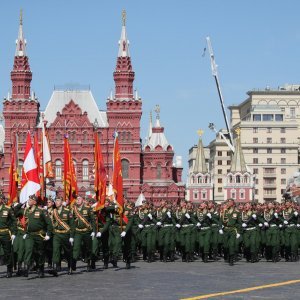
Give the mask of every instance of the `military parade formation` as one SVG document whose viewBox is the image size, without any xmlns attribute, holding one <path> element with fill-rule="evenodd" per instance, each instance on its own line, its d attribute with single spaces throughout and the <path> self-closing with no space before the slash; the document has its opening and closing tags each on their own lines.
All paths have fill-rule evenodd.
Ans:
<svg viewBox="0 0 300 300">
<path fill-rule="evenodd" d="M 281 203 L 277 202 L 237 204 L 232 198 L 218 205 L 213 201 L 203 202 L 196 206 L 190 202 L 182 201 L 176 206 L 163 200 L 158 208 L 146 202 L 136 208 L 134 203 L 124 201 L 124 211 L 120 214 L 120 207 L 113 201 L 106 199 L 104 209 L 95 210 L 95 201 L 77 196 L 74 204 L 70 208 L 65 204 L 62 198 L 48 199 L 45 206 L 40 205 L 38 197 L 31 195 L 25 204 L 17 203 L 10 207 L 6 205 L 4 195 L 0 196 L 0 235 L 1 255 L 3 263 L 7 265 L 7 277 L 20 276 L 28 277 L 31 273 L 36 271 L 41 279 L 45 276 L 44 264 L 46 263 L 48 273 L 56 277 L 65 268 L 70 275 L 76 272 L 77 261 L 85 262 L 87 272 L 97 270 L 96 265 L 102 264 L 105 270 L 111 265 L 117 269 L 119 260 L 126 262 L 126 269 L 130 269 L 132 263 L 142 260 L 150 263 L 155 261 L 170 262 L 177 260 L 188 262 L 199 260 L 204 262 L 224 260 L 231 265 L 240 260 L 251 263 L 256 263 L 263 259 L 275 263 L 281 260 L 297 262 L 300 243 L 300 205 L 291 200 L 286 200 Z"/>
</svg>

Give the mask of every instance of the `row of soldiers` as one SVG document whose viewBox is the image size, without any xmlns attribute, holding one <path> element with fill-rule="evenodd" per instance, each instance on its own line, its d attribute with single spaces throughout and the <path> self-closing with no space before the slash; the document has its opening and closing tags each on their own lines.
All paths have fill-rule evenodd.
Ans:
<svg viewBox="0 0 300 300">
<path fill-rule="evenodd" d="M 0 196 L 0 241 L 7 267 L 7 277 L 11 277 L 15 266 L 17 275 L 27 277 L 34 264 L 40 278 L 44 277 L 44 266 L 46 257 L 51 266 L 50 273 L 57 277 L 60 271 L 62 258 L 67 261 L 69 275 L 76 271 L 77 260 L 86 261 L 88 271 L 95 269 L 97 260 L 103 259 L 105 270 L 111 262 L 115 268 L 121 253 L 128 269 L 140 252 L 147 262 L 155 261 L 157 253 L 161 261 L 173 261 L 180 255 L 183 261 L 189 262 L 194 260 L 195 254 L 199 255 L 203 261 L 216 260 L 221 256 L 232 265 L 241 252 L 248 262 L 257 262 L 262 256 L 277 263 L 282 255 L 288 261 L 297 261 L 300 242 L 300 227 L 299 206 L 294 202 L 255 204 L 248 203 L 237 206 L 234 200 L 230 199 L 221 205 L 216 205 L 213 201 L 203 202 L 195 208 L 191 202 L 182 201 L 177 207 L 163 200 L 158 208 L 146 203 L 137 208 L 131 203 L 126 203 L 123 210 L 113 202 L 107 200 L 103 209 L 95 211 L 95 205 L 79 196 L 72 207 L 65 206 L 62 198 L 57 198 L 53 201 L 49 200 L 46 207 L 39 206 L 36 197 L 32 194 L 26 204 L 16 204 L 12 207 L 6 206 L 4 197 Z"/>
</svg>

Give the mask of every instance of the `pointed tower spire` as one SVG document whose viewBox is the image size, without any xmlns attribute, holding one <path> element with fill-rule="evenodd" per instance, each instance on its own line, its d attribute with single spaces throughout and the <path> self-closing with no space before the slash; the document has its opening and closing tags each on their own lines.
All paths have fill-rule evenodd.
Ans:
<svg viewBox="0 0 300 300">
<path fill-rule="evenodd" d="M 202 141 L 203 130 L 198 130 L 197 132 L 199 136 L 198 146 L 197 148 L 195 164 L 193 168 L 193 173 L 197 174 L 200 173 L 205 174 L 208 172 L 207 167 L 205 161 L 204 149 Z"/>
<path fill-rule="evenodd" d="M 14 60 L 13 70 L 11 71 L 12 89 L 12 99 L 20 99 L 22 100 L 30 98 L 30 86 L 32 78 L 32 73 L 30 69 L 28 58 L 26 54 L 26 41 L 23 34 L 23 13 L 21 9 L 20 15 L 20 19 L 18 37 L 16 41 L 16 50 Z"/>
<path fill-rule="evenodd" d="M 241 130 L 238 127 L 235 131 L 237 135 L 236 142 L 235 150 L 231 164 L 231 168 L 230 171 L 233 172 L 247 172 L 247 168 L 244 157 L 243 152 L 241 147 L 240 134 Z"/>
<path fill-rule="evenodd" d="M 150 111 L 150 117 L 149 124 L 148 139 L 146 140 L 150 140 L 152 133 L 152 126 L 153 128 L 152 119 L 152 111 Z"/>
<path fill-rule="evenodd" d="M 115 98 L 118 100 L 122 99 L 126 100 L 134 98 L 133 91 L 133 83 L 135 74 L 132 69 L 131 60 L 129 52 L 129 42 L 127 38 L 126 29 L 126 13 L 123 9 L 122 16 L 122 24 L 121 37 L 119 43 L 119 48 L 117 60 L 116 69 L 114 73 L 115 89 Z"/>
</svg>

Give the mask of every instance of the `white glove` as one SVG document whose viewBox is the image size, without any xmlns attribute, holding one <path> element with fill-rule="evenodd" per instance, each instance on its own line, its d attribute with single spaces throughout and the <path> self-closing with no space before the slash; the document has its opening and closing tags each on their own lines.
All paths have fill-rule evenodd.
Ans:
<svg viewBox="0 0 300 300">
<path fill-rule="evenodd" d="M 171 217 L 171 212 L 169 211 L 168 210 L 167 215 L 170 219 Z"/>
<path fill-rule="evenodd" d="M 295 216 L 298 216 L 298 212 L 296 210 L 294 213 Z"/>
<path fill-rule="evenodd" d="M 144 226 L 142 224 L 139 224 L 138 226 L 141 230 Z"/>
<path fill-rule="evenodd" d="M 16 201 L 13 205 L 13 207 L 15 207 L 20 204 L 17 202 Z"/>
<path fill-rule="evenodd" d="M 100 238 L 102 234 L 100 233 L 102 232 L 97 232 L 96 237 L 99 238 Z"/>
<path fill-rule="evenodd" d="M 72 246 L 73 246 L 74 240 L 74 238 L 69 238 L 69 241 Z"/>
<path fill-rule="evenodd" d="M 15 235 L 11 235 L 11 241 L 13 245 L 14 239 L 17 237 Z"/>
<path fill-rule="evenodd" d="M 262 227 L 264 225 L 261 223 L 259 223 L 259 227 Z"/>
<path fill-rule="evenodd" d="M 92 208 L 96 207 L 98 203 L 97 202 L 93 204 L 92 203 L 91 208 Z"/>
<path fill-rule="evenodd" d="M 284 220 L 284 224 L 287 225 L 288 223 L 288 221 L 286 220 Z"/>
<path fill-rule="evenodd" d="M 278 218 L 278 213 L 276 211 L 274 214 L 275 218 Z"/>
<path fill-rule="evenodd" d="M 27 235 L 28 234 L 24 234 L 23 237 L 24 241 L 26 239 Z"/>
<path fill-rule="evenodd" d="M 207 218 L 208 216 L 211 220 L 212 216 L 211 213 L 207 213 Z"/>
<path fill-rule="evenodd" d="M 157 222 L 156 224 L 157 226 L 161 226 L 163 224 L 161 222 Z"/>
<path fill-rule="evenodd" d="M 240 234 L 238 232 L 236 235 L 236 239 L 239 239 L 240 238 Z"/>
<path fill-rule="evenodd" d="M 152 214 L 150 213 L 149 212 L 148 216 L 152 221 Z"/>
<path fill-rule="evenodd" d="M 196 225 L 197 227 L 201 227 L 201 223 L 200 225 L 199 221 Z"/>
<path fill-rule="evenodd" d="M 47 210 L 47 206 L 44 206 L 43 209 L 46 210 Z"/>
<path fill-rule="evenodd" d="M 269 226 L 268 222 L 264 222 L 264 226 L 266 227 L 270 227 Z"/>
<path fill-rule="evenodd" d="M 279 228 L 282 228 L 282 224 L 279 224 Z"/>
<path fill-rule="evenodd" d="M 258 215 L 254 214 L 253 213 L 252 218 L 256 220 L 257 216 Z"/>
<path fill-rule="evenodd" d="M 242 223 L 242 227 L 245 228 L 247 227 L 247 224 L 246 223 Z"/>
<path fill-rule="evenodd" d="M 188 219 L 190 219 L 190 215 L 187 213 L 186 212 L 185 217 Z"/>
<path fill-rule="evenodd" d="M 223 235 L 223 233 L 224 233 L 222 229 L 220 229 L 219 232 L 219 234 Z"/>
<path fill-rule="evenodd" d="M 178 228 L 180 228 L 182 226 L 179 224 L 174 225 Z"/>
<path fill-rule="evenodd" d="M 92 241 L 93 240 L 95 236 L 95 232 L 92 232 L 90 236 L 92 237 Z"/>
<path fill-rule="evenodd" d="M 67 202 L 65 201 L 63 201 L 62 204 L 65 208 L 67 206 Z"/>
<path fill-rule="evenodd" d="M 46 241 L 50 240 L 50 237 L 46 234 L 45 238 L 43 239 Z"/>
<path fill-rule="evenodd" d="M 121 236 L 122 238 L 126 236 L 126 232 L 124 230 L 121 234 Z"/>
<path fill-rule="evenodd" d="M 300 224 L 297 224 L 297 227 L 300 227 Z"/>
</svg>

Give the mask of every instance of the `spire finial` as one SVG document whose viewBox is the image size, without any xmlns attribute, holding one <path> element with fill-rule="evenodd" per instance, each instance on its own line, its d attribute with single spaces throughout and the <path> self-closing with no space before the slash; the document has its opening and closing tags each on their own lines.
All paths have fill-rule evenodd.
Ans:
<svg viewBox="0 0 300 300">
<path fill-rule="evenodd" d="M 20 25 L 23 25 L 23 11 L 24 10 L 20 9 Z"/>
<path fill-rule="evenodd" d="M 198 129 L 200 130 L 197 130 L 197 133 L 200 138 L 203 134 L 204 132 L 202 129 Z"/>
<path fill-rule="evenodd" d="M 126 11 L 127 10 L 123 9 L 122 14 L 122 22 L 123 26 L 126 26 Z"/>
<path fill-rule="evenodd" d="M 155 111 L 157 115 L 156 114 L 156 119 L 160 120 L 158 119 L 160 119 L 159 115 L 160 111 L 160 107 L 161 106 L 157 105 L 156 104 L 155 108 L 154 112 Z"/>
</svg>

